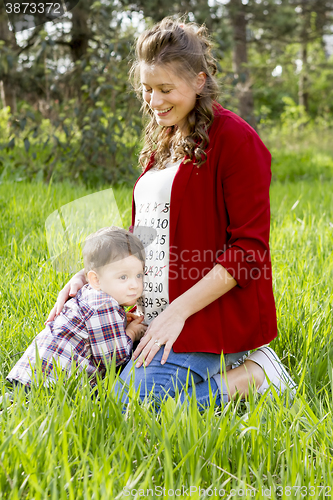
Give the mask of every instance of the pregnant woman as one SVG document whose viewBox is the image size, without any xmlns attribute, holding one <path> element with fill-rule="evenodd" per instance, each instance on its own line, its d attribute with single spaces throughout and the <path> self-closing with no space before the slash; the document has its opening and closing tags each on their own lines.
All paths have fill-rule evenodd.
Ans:
<svg viewBox="0 0 333 500">
<path fill-rule="evenodd" d="M 157 230 L 157 236 L 147 248 L 144 289 L 139 305 L 148 327 L 133 355 L 133 361 L 126 366 L 120 377 L 127 382 L 132 372 L 143 399 L 151 389 L 157 399 L 174 395 L 177 386 L 184 400 L 185 393 L 182 389 L 188 380 L 188 394 L 193 380 L 199 407 L 210 404 L 210 394 L 216 397 L 216 405 L 222 404 L 238 393 L 246 395 L 252 383 L 262 394 L 271 381 L 281 393 L 288 386 L 293 392 L 294 384 L 273 350 L 267 346 L 259 348 L 242 363 L 247 352 L 270 342 L 277 335 L 276 314 L 273 294 L 269 245 L 270 216 L 269 191 L 271 177 L 270 154 L 254 130 L 243 120 L 217 103 L 218 86 L 214 77 L 216 67 L 211 52 L 211 45 L 205 29 L 192 23 L 184 24 L 167 18 L 140 35 L 136 48 L 136 59 L 131 72 L 135 87 L 143 101 L 143 111 L 150 118 L 145 131 L 145 142 L 140 157 L 143 172 L 134 186 L 133 197 L 132 223 L 135 234 L 142 237 L 141 228 L 149 226 Z M 83 274 L 79 272 L 64 288 L 49 319 L 59 312 L 68 296 L 73 296 L 85 281 Z M 221 352 L 225 363 L 221 369 Z"/>
</svg>

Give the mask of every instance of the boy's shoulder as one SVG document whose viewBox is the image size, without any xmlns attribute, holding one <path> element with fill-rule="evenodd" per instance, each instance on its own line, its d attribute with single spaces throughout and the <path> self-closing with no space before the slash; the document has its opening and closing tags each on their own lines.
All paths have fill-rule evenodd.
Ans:
<svg viewBox="0 0 333 500">
<path fill-rule="evenodd" d="M 121 310 L 123 309 L 115 299 L 110 295 L 100 290 L 96 290 L 86 283 L 79 291 L 77 295 L 77 299 L 80 306 L 84 305 L 88 306 L 91 310 L 97 310 L 104 307 L 109 307 L 117 310 Z"/>
</svg>

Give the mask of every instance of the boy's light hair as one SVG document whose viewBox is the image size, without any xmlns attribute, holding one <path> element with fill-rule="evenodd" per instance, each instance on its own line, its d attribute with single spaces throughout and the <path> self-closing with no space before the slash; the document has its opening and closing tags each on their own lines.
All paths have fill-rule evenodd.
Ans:
<svg viewBox="0 0 333 500">
<path fill-rule="evenodd" d="M 133 255 L 139 259 L 144 266 L 145 260 L 145 253 L 143 245 L 138 237 L 135 236 L 130 232 L 115 226 L 100 228 L 98 231 L 88 236 L 85 242 L 83 249 L 84 270 L 86 274 L 91 270 L 95 271 L 104 266 L 113 262 L 127 257 Z"/>
</svg>

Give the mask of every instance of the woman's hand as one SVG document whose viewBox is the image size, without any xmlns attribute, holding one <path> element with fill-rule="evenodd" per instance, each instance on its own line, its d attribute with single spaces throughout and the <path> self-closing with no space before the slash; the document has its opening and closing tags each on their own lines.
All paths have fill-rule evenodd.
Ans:
<svg viewBox="0 0 333 500">
<path fill-rule="evenodd" d="M 139 357 L 135 367 L 139 368 L 144 362 L 145 366 L 149 365 L 151 361 L 160 349 L 164 347 L 164 352 L 162 357 L 161 364 L 165 364 L 166 362 L 172 347 L 182 330 L 186 319 L 177 311 L 175 311 L 171 303 L 161 314 L 152 321 L 133 354 L 133 360 Z"/>
<path fill-rule="evenodd" d="M 55 305 L 51 311 L 45 323 L 46 324 L 54 320 L 56 316 L 58 316 L 62 310 L 64 305 L 68 299 L 75 296 L 79 289 L 80 289 L 87 283 L 83 269 L 73 276 L 60 292 L 58 295 L 57 301 Z"/>
</svg>

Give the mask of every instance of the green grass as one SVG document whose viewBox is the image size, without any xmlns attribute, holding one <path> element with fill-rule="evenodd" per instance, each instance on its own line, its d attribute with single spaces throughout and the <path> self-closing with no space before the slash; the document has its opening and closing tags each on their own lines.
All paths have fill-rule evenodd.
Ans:
<svg viewBox="0 0 333 500">
<path fill-rule="evenodd" d="M 225 498 L 317 498 L 332 497 L 333 473 L 332 457 L 333 427 L 331 412 L 332 402 L 332 313 L 333 183 L 318 176 L 301 182 L 275 182 L 271 188 L 272 211 L 271 243 L 279 335 L 272 344 L 298 383 L 299 389 L 293 406 L 286 404 L 276 396 L 273 401 L 266 397 L 250 396 L 248 402 L 233 401 L 221 411 L 211 408 L 200 415 L 193 400 L 188 407 L 182 407 L 170 398 L 162 406 L 160 414 L 156 415 L 149 402 L 140 405 L 134 393 L 126 414 L 112 396 L 114 373 L 111 368 L 99 387 L 100 401 L 91 399 L 84 376 L 81 390 L 76 390 L 72 380 L 64 381 L 49 391 L 42 387 L 32 392 L 27 401 L 21 390 L 16 393 L 13 405 L 3 404 L 0 416 L 0 498 L 58 499 L 173 498 L 215 498 L 214 487 Z M 60 206 L 89 193 L 85 188 L 61 184 L 49 187 L 38 184 L 0 184 L 1 226 L 0 236 L 1 254 L 1 318 L 0 373 L 3 393 L 10 388 L 3 379 L 34 336 L 43 328 L 43 323 L 68 275 L 56 273 L 48 257 L 44 229 L 45 218 Z M 114 190 L 126 227 L 130 221 L 131 189 Z"/>
</svg>

